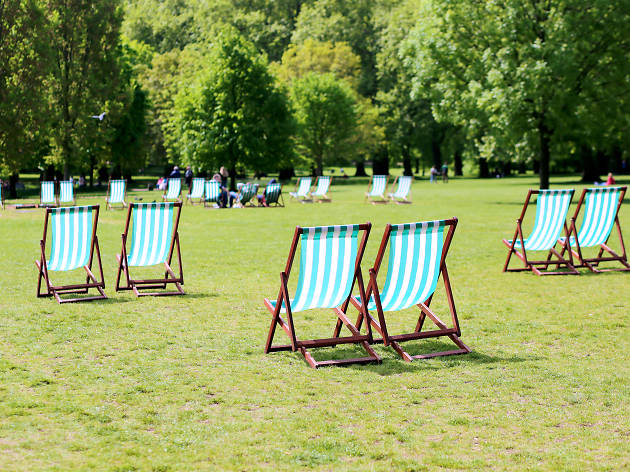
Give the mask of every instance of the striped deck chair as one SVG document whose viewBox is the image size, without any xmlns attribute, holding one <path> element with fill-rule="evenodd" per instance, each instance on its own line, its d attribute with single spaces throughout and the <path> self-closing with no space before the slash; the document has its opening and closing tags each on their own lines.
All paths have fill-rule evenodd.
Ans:
<svg viewBox="0 0 630 472">
<path fill-rule="evenodd" d="M 281 191 L 281 183 L 273 183 L 275 184 L 270 184 L 265 187 L 264 195 L 266 206 L 279 206 L 284 207 L 284 203 Z"/>
<path fill-rule="evenodd" d="M 570 238 L 570 247 L 574 256 L 578 259 L 579 263 L 578 267 L 587 267 L 593 272 L 620 271 L 630 271 L 618 216 L 627 188 L 623 187 L 584 188 L 571 222 L 569 234 L 573 234 Z M 614 225 L 616 227 L 621 249 L 621 256 L 607 245 Z M 581 249 L 599 246 L 599 251 L 597 257 L 585 258 Z M 624 267 L 602 269 L 598 268 L 599 262 L 614 262 L 619 261 Z M 584 215 L 579 232 L 576 229 L 576 221 L 583 205 L 584 205 Z M 602 257 L 605 250 L 610 256 Z M 560 238 L 560 243 L 564 243 L 564 238 Z M 562 253 L 564 253 L 565 247 L 564 245 Z"/>
<path fill-rule="evenodd" d="M 554 190 L 534 190 L 530 189 L 521 213 L 517 221 L 516 229 L 512 240 L 503 239 L 503 243 L 510 249 L 502 272 L 531 270 L 538 275 L 554 275 L 579 274 L 573 264 L 572 253 L 568 237 L 569 233 L 566 221 L 567 212 L 574 193 L 574 189 Z M 523 235 L 522 223 L 532 195 L 538 195 L 536 216 L 533 230 L 526 240 Z M 565 259 L 555 248 L 563 228 L 566 238 L 563 244 L 568 250 L 569 260 Z M 528 258 L 527 251 L 548 251 L 546 260 L 533 261 Z M 513 253 L 524 262 L 524 268 L 509 269 L 508 266 Z M 554 271 L 548 271 L 550 265 L 556 265 L 558 270 Z M 568 271 L 560 271 L 560 267 L 565 267 Z M 552 260 L 553 255 L 557 258 Z"/>
<path fill-rule="evenodd" d="M 187 196 L 188 201 L 194 205 L 194 200 L 197 200 L 200 204 L 204 202 L 205 187 L 204 186 L 205 182 L 205 178 L 192 178 L 192 186 Z"/>
<path fill-rule="evenodd" d="M 103 299 L 107 298 L 104 292 L 105 286 L 98 239 L 96 235 L 99 212 L 99 205 L 89 206 L 50 208 L 46 210 L 43 236 L 40 245 L 41 252 L 40 259 L 35 261 L 38 271 L 37 297 L 54 296 L 58 303 L 63 303 Z M 52 283 L 49 273 L 55 271 L 68 271 L 82 267 L 87 273 L 86 283 L 56 286 Z M 61 295 L 72 294 L 88 294 L 89 288 L 95 288 L 100 295 L 79 298 L 61 299 Z M 51 229 L 51 244 L 50 257 L 46 260 L 46 249 L 47 231 L 49 221 Z M 100 282 L 91 271 L 95 252 L 99 266 Z M 46 285 L 46 290 L 42 292 L 42 279 Z"/>
<path fill-rule="evenodd" d="M 330 202 L 332 201 L 327 194 L 329 190 L 332 179 L 332 176 L 318 176 L 316 184 L 316 190 L 311 193 L 311 197 L 315 200 L 319 202 Z"/>
<path fill-rule="evenodd" d="M 184 285 L 181 254 L 178 231 L 182 202 L 166 202 L 154 203 L 130 203 L 124 232 L 122 236 L 122 247 L 121 254 L 117 255 L 118 263 L 116 290 L 133 290 L 137 297 L 144 296 L 183 295 L 184 291 L 180 285 Z M 163 263 L 165 270 L 165 278 L 149 279 L 133 279 L 130 274 L 130 267 L 151 266 Z M 141 293 L 141 290 L 166 289 L 168 284 L 175 284 L 176 291 Z M 179 275 L 175 274 L 171 267 L 172 259 L 176 248 L 179 267 Z M 128 251 L 127 244 L 132 213 L 133 215 L 133 226 L 131 236 L 131 247 Z M 120 285 L 121 273 L 124 273 L 125 285 Z"/>
<path fill-rule="evenodd" d="M 59 204 L 68 203 L 75 205 L 75 201 L 73 187 L 73 180 L 67 181 L 60 181 L 59 192 Z"/>
<path fill-rule="evenodd" d="M 220 183 L 215 180 L 206 180 L 205 184 L 204 207 L 210 206 L 214 208 L 214 207 L 219 205 L 221 194 Z"/>
<path fill-rule="evenodd" d="M 252 200 L 256 197 L 259 185 L 257 184 L 246 183 L 240 187 L 239 191 L 233 206 L 243 208 L 246 206 L 256 206 Z"/>
<path fill-rule="evenodd" d="M 400 176 L 395 179 L 392 185 L 392 191 L 395 187 L 396 189 L 393 193 L 388 194 L 391 200 L 399 204 L 408 204 L 412 203 L 408 198 L 410 194 L 411 185 L 413 178 L 412 176 Z"/>
<path fill-rule="evenodd" d="M 312 201 L 308 196 L 311 187 L 312 179 L 311 177 L 303 177 L 298 179 L 296 186 L 296 192 L 290 192 L 290 196 L 299 201 L 304 202 L 310 202 Z"/>
<path fill-rule="evenodd" d="M 366 202 L 371 202 L 372 204 L 383 203 L 388 203 L 384 195 L 387 186 L 388 176 L 384 175 L 374 175 L 371 180 L 369 189 L 366 193 Z M 377 198 L 381 200 L 375 199 Z"/>
<path fill-rule="evenodd" d="M 121 209 L 125 208 L 127 204 L 125 200 L 126 194 L 126 180 L 110 180 L 108 185 L 108 189 L 106 199 L 107 210 L 115 207 L 112 206 L 115 204 L 121 204 Z"/>
<path fill-rule="evenodd" d="M 40 202 L 39 206 L 42 207 L 53 206 L 57 206 L 55 191 L 55 181 L 42 181 L 41 184 L 40 198 Z"/>
<path fill-rule="evenodd" d="M 281 274 L 281 286 L 276 300 L 264 299 L 264 304 L 271 314 L 272 318 L 265 347 L 265 353 L 285 350 L 300 351 L 310 366 L 314 368 L 332 365 L 342 365 L 354 363 L 380 362 L 380 359 L 369 344 L 372 340 L 371 323 L 366 323 L 367 334 L 361 334 L 347 317 L 346 313 L 355 281 L 361 294 L 365 294 L 360 265 L 371 226 L 371 224 L 352 225 L 304 228 L 296 227 L 285 270 Z M 344 325 L 350 332 L 351 336 L 305 340 L 298 340 L 294 325 L 293 314 L 304 310 L 316 308 L 330 308 L 335 312 L 338 324 Z M 368 357 L 336 360 L 316 361 L 309 352 L 309 348 L 327 347 L 350 343 L 359 344 L 368 352 Z M 289 298 L 288 283 L 293 261 L 298 245 L 300 245 L 300 270 L 294 298 Z M 281 326 L 291 340 L 289 345 L 272 345 L 276 326 Z M 369 319 L 370 315 L 364 309 L 361 313 Z M 286 321 L 282 318 L 281 314 L 286 314 Z"/>
<path fill-rule="evenodd" d="M 369 311 L 376 311 L 379 319 L 370 318 L 374 329 L 381 335 L 382 339 L 374 339 L 373 342 L 392 346 L 405 361 L 450 355 L 470 353 L 471 349 L 459 339 L 461 333 L 446 264 L 446 258 L 457 223 L 457 218 L 444 220 L 392 225 L 387 224 L 374 265 L 370 272 L 370 278 L 365 297 L 355 296 L 351 301 L 360 312 L 365 308 Z M 416 305 L 421 311 L 414 330 L 409 333 L 393 335 L 388 332 L 384 313 L 402 310 Z M 400 346 L 400 342 L 447 336 L 459 349 L 416 355 L 410 355 Z M 451 315 L 452 328 L 449 328 L 429 307 L 441 274 Z M 386 279 L 382 291 L 378 288 L 377 277 L 388 244 L 389 246 L 389 261 Z M 428 317 L 439 329 L 422 331 L 423 325 Z M 363 318 L 361 314 L 355 327 L 360 330 Z M 367 307 L 362 304 L 361 300 L 369 300 Z M 336 327 L 335 335 L 339 333 L 340 326 Z"/>
<path fill-rule="evenodd" d="M 180 198 L 181 192 L 181 179 L 177 178 L 169 178 L 167 188 L 163 195 L 163 201 L 174 201 L 181 202 Z"/>
</svg>

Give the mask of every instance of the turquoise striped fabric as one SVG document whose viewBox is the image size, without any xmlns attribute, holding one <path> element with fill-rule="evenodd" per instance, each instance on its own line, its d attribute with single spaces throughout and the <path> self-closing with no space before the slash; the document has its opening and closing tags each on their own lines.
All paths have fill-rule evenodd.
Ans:
<svg viewBox="0 0 630 472">
<path fill-rule="evenodd" d="M 316 190 L 312 194 L 312 195 L 317 197 L 324 196 L 326 195 L 330 186 L 331 178 L 330 176 L 322 176 L 318 177 L 318 184 Z"/>
<path fill-rule="evenodd" d="M 333 308 L 339 306 L 349 296 L 353 281 L 358 248 L 359 225 L 343 225 L 341 226 L 315 227 L 305 228 L 300 240 L 301 250 L 300 270 L 295 296 L 290 301 L 292 313 L 314 308 Z M 283 302 L 282 313 L 286 311 Z"/>
<path fill-rule="evenodd" d="M 178 200 L 181 192 L 181 179 L 177 178 L 170 179 L 169 177 L 168 182 L 167 192 L 164 198 L 167 200 Z"/>
<path fill-rule="evenodd" d="M 51 210 L 50 224 L 52 229 L 52 241 L 50 258 L 47 263 L 47 270 L 52 271 L 65 271 L 75 269 L 86 265 L 89 261 L 92 237 L 93 220 L 91 206 L 56 208 Z"/>
<path fill-rule="evenodd" d="M 188 195 L 188 198 L 193 199 L 200 199 L 203 197 L 205 190 L 204 186 L 205 182 L 205 178 L 193 178 L 191 191 Z"/>
<path fill-rule="evenodd" d="M 125 180 L 110 180 L 110 188 L 109 192 L 108 203 L 123 203 L 124 201 L 126 182 Z"/>
<path fill-rule="evenodd" d="M 208 202 L 218 202 L 220 197 L 220 185 L 218 181 L 213 180 L 209 180 L 205 182 L 205 200 Z"/>
<path fill-rule="evenodd" d="M 435 291 L 440 272 L 440 267 L 443 245 L 443 237 L 445 221 L 432 221 L 393 225 L 389 240 L 389 264 L 385 283 L 380 293 L 381 303 L 383 311 L 392 311 L 401 310 L 425 302 Z M 368 304 L 368 310 L 377 310 L 373 295 Z"/>
<path fill-rule="evenodd" d="M 74 199 L 73 194 L 73 181 L 61 181 L 60 186 L 59 199 L 60 203 L 64 203 L 73 202 Z"/>
<path fill-rule="evenodd" d="M 133 222 L 131 248 L 127 256 L 128 266 L 147 266 L 161 263 L 167 260 L 172 238 L 174 205 L 172 202 L 158 203 L 133 204 Z"/>
<path fill-rule="evenodd" d="M 369 196 L 378 196 L 383 197 L 385 190 L 386 186 L 387 176 L 383 175 L 374 175 L 372 179 L 372 187 L 368 195 Z"/>
<path fill-rule="evenodd" d="M 238 201 L 243 205 L 249 202 L 257 193 L 258 185 L 249 183 L 243 185 L 240 190 L 238 197 Z"/>
<path fill-rule="evenodd" d="M 312 180 L 311 177 L 305 177 L 299 179 L 298 189 L 297 192 L 292 192 L 291 194 L 296 197 L 305 197 L 308 193 L 310 189 Z"/>
<path fill-rule="evenodd" d="M 281 192 L 281 184 L 277 183 L 271 184 L 266 186 L 265 191 L 265 200 L 267 204 L 277 203 Z"/>
<path fill-rule="evenodd" d="M 562 190 L 540 190 L 538 196 L 536 217 L 533 230 L 528 238 L 524 240 L 525 244 L 525 250 L 549 250 L 556 244 L 565 223 L 568 209 L 574 190 L 572 189 L 564 189 Z M 521 242 L 518 238 L 515 243 L 515 248 L 521 248 Z M 507 241 L 510 245 L 512 240 Z"/>
<path fill-rule="evenodd" d="M 51 181 L 41 181 L 41 203 L 55 203 L 55 182 Z"/>
<path fill-rule="evenodd" d="M 604 188 L 588 188 L 586 193 L 584 216 L 578 235 L 578 240 L 581 247 L 590 247 L 599 245 L 606 242 L 613 227 L 618 206 L 621 189 L 620 187 L 608 187 Z M 575 237 L 571 236 L 570 241 L 571 246 L 575 244 Z M 560 239 L 564 242 L 564 237 Z"/>
<path fill-rule="evenodd" d="M 395 198 L 399 198 L 403 199 L 407 198 L 408 194 L 409 194 L 412 181 L 412 176 L 401 176 L 398 180 L 398 185 L 395 193 L 391 195 Z"/>
</svg>

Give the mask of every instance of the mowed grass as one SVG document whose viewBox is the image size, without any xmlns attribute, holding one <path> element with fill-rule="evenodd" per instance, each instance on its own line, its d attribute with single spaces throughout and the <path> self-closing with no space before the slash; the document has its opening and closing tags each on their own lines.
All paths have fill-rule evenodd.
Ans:
<svg viewBox="0 0 630 472">
<path fill-rule="evenodd" d="M 0 238 L 3 270 L 0 275 L 0 470 L 105 470 L 122 471 L 237 470 L 621 470 L 630 468 L 630 302 L 630 273 L 590 274 L 583 269 L 579 277 L 537 277 L 530 273 L 501 273 L 506 252 L 500 238 L 511 237 L 528 188 L 537 186 L 534 178 L 495 180 L 453 180 L 448 184 L 413 183 L 413 205 L 372 206 L 363 203 L 364 185 L 333 186 L 332 204 L 300 204 L 288 201 L 285 208 L 216 210 L 185 206 L 180 227 L 187 296 L 136 299 L 131 292 L 114 293 L 115 255 L 120 249 L 125 212 L 101 211 L 99 233 L 109 301 L 59 306 L 53 299 L 36 299 L 36 259 L 43 226 L 43 211 L 1 211 Z M 372 222 L 373 227 L 363 264 L 365 272 L 373 262 L 385 224 L 453 217 L 460 220 L 447 261 L 464 340 L 474 351 L 468 355 L 405 363 L 389 347 L 375 346 L 383 364 L 311 370 L 298 352 L 262 353 L 270 318 L 262 303 L 263 296 L 275 297 L 295 226 Z M 295 314 L 297 335 L 329 337 L 336 319 L 331 311 L 309 311 Z M 413 328 L 417 314 L 412 310 L 389 314 L 390 332 Z M 357 347 L 315 350 L 316 359 L 363 355 Z M 450 348 L 449 342 L 425 341 L 405 344 L 411 353 Z M 433 304 L 437 313 L 449 319 L 440 281 Z M 627 201 L 619 216 L 630 244 L 630 206 Z M 577 187 L 576 178 L 556 178 L 553 187 Z M 143 192 L 135 195 L 146 200 L 159 199 L 159 194 Z M 278 329 L 276 341 L 286 343 L 287 337 Z M 103 201 L 84 198 L 79 204 Z"/>
</svg>

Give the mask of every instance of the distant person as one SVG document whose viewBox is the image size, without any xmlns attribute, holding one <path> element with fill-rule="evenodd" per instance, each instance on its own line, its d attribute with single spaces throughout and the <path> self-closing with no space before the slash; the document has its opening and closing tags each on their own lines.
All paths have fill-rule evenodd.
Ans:
<svg viewBox="0 0 630 472">
<path fill-rule="evenodd" d="M 609 171 L 605 185 L 609 186 L 614 185 L 616 183 L 612 173 L 610 172 Z"/>
<path fill-rule="evenodd" d="M 167 181 L 165 178 L 161 177 L 160 177 L 157 182 L 156 186 L 158 190 L 162 191 L 166 190 L 167 186 Z"/>
<path fill-rule="evenodd" d="M 229 173 L 226 168 L 222 166 L 220 169 L 219 173 L 221 178 L 221 186 L 227 190 Z"/>
<path fill-rule="evenodd" d="M 430 183 L 437 183 L 437 179 L 438 171 L 435 165 L 431 167 L 430 172 Z"/>
<path fill-rule="evenodd" d="M 181 174 L 178 166 L 174 166 L 174 167 L 171 173 L 170 172 L 169 178 L 181 178 Z"/>
<path fill-rule="evenodd" d="M 446 162 L 443 164 L 441 168 L 442 180 L 444 183 L 448 183 L 448 166 Z"/>
<path fill-rule="evenodd" d="M 79 179 L 79 187 L 81 188 L 86 187 L 86 180 L 85 175 L 82 174 Z"/>
<path fill-rule="evenodd" d="M 184 177 L 186 185 L 188 186 L 189 190 L 189 192 L 192 186 L 193 174 L 193 173 L 190 166 L 187 166 L 186 169 Z"/>
<path fill-rule="evenodd" d="M 345 172 L 343 168 L 340 169 L 341 177 L 344 178 L 348 178 L 348 176 Z"/>
<path fill-rule="evenodd" d="M 227 190 L 222 184 L 222 177 L 219 173 L 215 173 L 212 178 L 212 180 L 217 182 L 219 185 L 220 192 L 219 201 L 219 207 L 222 208 L 227 208 L 228 206 L 228 195 Z"/>
</svg>

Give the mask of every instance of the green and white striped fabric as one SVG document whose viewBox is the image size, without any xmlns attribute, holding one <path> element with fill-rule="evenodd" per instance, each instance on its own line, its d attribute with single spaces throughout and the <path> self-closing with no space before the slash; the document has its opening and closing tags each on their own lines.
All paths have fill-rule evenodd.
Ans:
<svg viewBox="0 0 630 472">
<path fill-rule="evenodd" d="M 266 186 L 264 196 L 265 194 L 265 200 L 268 205 L 270 204 L 277 203 L 279 199 L 281 191 L 281 184 L 277 183 L 273 183 L 275 184 L 270 184 Z"/>
<path fill-rule="evenodd" d="M 533 230 L 528 238 L 524 240 L 525 246 L 525 250 L 549 250 L 556 244 L 565 223 L 568 209 L 574 192 L 574 189 L 564 189 L 562 190 L 540 190 L 537 201 L 537 211 Z M 514 246 L 516 248 L 521 248 L 521 240 L 517 239 Z M 507 241 L 510 245 L 512 240 Z"/>
<path fill-rule="evenodd" d="M 359 225 L 343 225 L 341 226 L 315 227 L 304 228 L 300 239 L 301 249 L 300 271 L 295 296 L 290 302 L 292 312 L 297 312 L 313 308 L 332 308 L 340 306 L 350 293 L 354 276 L 358 247 Z M 280 309 L 283 314 L 286 310 L 284 304 Z"/>
<path fill-rule="evenodd" d="M 256 184 L 247 183 L 242 186 L 239 193 L 238 197 L 238 201 L 243 205 L 247 203 L 253 198 L 255 197 L 257 193 L 258 185 Z"/>
<path fill-rule="evenodd" d="M 203 178 L 193 178 L 191 191 L 188 195 L 188 199 L 201 199 L 204 195 L 204 191 L 205 191 L 204 187 L 205 179 Z"/>
<path fill-rule="evenodd" d="M 173 226 L 174 203 L 170 202 L 133 204 L 133 223 L 131 248 L 127 256 L 128 266 L 147 266 L 162 263 L 167 260 L 172 238 Z"/>
<path fill-rule="evenodd" d="M 389 264 L 385 283 L 380 293 L 381 303 L 383 311 L 398 311 L 425 302 L 435 291 L 440 272 L 440 267 L 443 245 L 443 235 L 445 224 L 444 220 L 393 225 L 389 240 Z M 368 310 L 377 310 L 373 295 L 368 304 Z"/>
<path fill-rule="evenodd" d="M 378 196 L 383 197 L 386 188 L 387 176 L 383 175 L 374 175 L 372 179 L 372 187 L 368 195 L 370 197 Z"/>
<path fill-rule="evenodd" d="M 621 191 L 621 187 L 608 187 L 604 188 L 588 188 L 586 193 L 584 216 L 578 235 L 578 241 L 581 247 L 589 247 L 601 245 L 606 242 L 613 227 L 618 206 Z M 570 241 L 570 245 L 575 245 L 575 237 L 571 236 Z M 559 238 L 563 241 L 566 238 Z"/>
<path fill-rule="evenodd" d="M 125 180 L 110 180 L 110 187 L 108 199 L 108 203 L 112 204 L 115 203 L 123 203 L 124 201 L 126 182 Z"/>
<path fill-rule="evenodd" d="M 86 265 L 89 261 L 92 239 L 93 218 L 92 217 L 92 206 L 56 208 L 51 210 L 50 223 L 52 230 L 52 240 L 50 258 L 47 262 L 47 270 L 52 271 L 65 271 L 75 269 Z"/>
<path fill-rule="evenodd" d="M 70 179 L 70 181 L 60 181 L 60 186 L 59 199 L 60 203 L 66 203 L 74 201 L 73 190 L 73 183 Z"/>
<path fill-rule="evenodd" d="M 406 199 L 410 191 L 412 180 L 412 176 L 401 176 L 398 180 L 398 185 L 395 193 L 391 194 L 392 197 L 397 198 Z"/>
<path fill-rule="evenodd" d="M 220 197 L 220 185 L 218 181 L 213 180 L 209 180 L 205 182 L 205 200 L 208 202 L 218 202 Z"/>
<path fill-rule="evenodd" d="M 291 192 L 290 195 L 296 198 L 303 197 L 307 196 L 310 189 L 312 180 L 311 177 L 305 177 L 299 179 L 298 188 L 296 192 Z"/>
<path fill-rule="evenodd" d="M 47 204 L 51 204 L 55 203 L 55 182 L 51 181 L 42 181 L 41 184 L 41 198 L 40 196 L 41 203 Z"/>
<path fill-rule="evenodd" d="M 168 183 L 167 192 L 164 198 L 167 200 L 178 200 L 181 192 L 181 179 L 177 178 L 172 178 L 174 179 L 169 178 Z"/>
<path fill-rule="evenodd" d="M 319 197 L 324 196 L 326 195 L 328 191 L 330 186 L 331 178 L 330 176 L 321 176 L 319 177 L 318 178 L 318 184 L 316 189 L 312 194 L 312 196 Z"/>
</svg>

